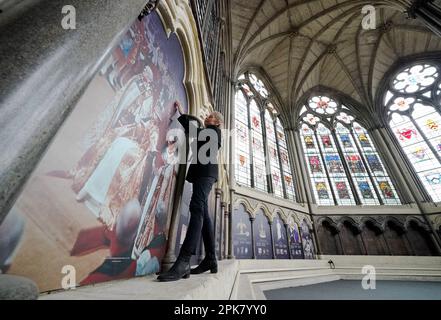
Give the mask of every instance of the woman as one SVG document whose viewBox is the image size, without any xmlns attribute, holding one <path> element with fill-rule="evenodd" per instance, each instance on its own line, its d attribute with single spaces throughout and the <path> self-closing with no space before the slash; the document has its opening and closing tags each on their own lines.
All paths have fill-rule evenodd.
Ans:
<svg viewBox="0 0 441 320">
<path fill-rule="evenodd" d="M 218 180 L 218 171 L 217 156 L 218 150 L 221 146 L 221 134 L 220 127 L 223 122 L 223 116 L 218 112 L 214 112 L 207 116 L 204 122 L 206 128 L 189 128 L 196 122 L 183 112 L 182 108 L 178 101 L 174 103 L 177 110 L 181 115 L 178 120 L 185 129 L 186 134 L 196 133 L 197 137 L 189 137 L 197 140 L 197 146 L 196 161 L 192 161 L 188 171 L 186 180 L 193 184 L 193 191 L 190 203 L 190 221 L 184 242 L 182 246 L 177 260 L 168 272 L 160 274 L 158 278 L 159 281 L 174 281 L 184 278 L 188 278 L 191 274 L 198 274 L 210 270 L 212 274 L 217 272 L 217 263 L 216 259 L 214 234 L 211 220 L 208 211 L 208 197 L 213 185 Z M 196 254 L 196 249 L 202 233 L 205 250 L 205 258 L 197 268 L 190 270 L 190 259 L 193 254 Z M 206 154 L 202 150 L 207 150 Z"/>
</svg>

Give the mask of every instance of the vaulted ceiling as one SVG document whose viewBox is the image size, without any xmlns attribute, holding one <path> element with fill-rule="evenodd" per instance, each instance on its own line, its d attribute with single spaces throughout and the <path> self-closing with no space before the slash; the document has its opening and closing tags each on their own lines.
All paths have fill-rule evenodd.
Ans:
<svg viewBox="0 0 441 320">
<path fill-rule="evenodd" d="M 231 14 L 235 75 L 249 68 L 258 68 L 266 75 L 281 103 L 290 110 L 309 89 L 321 85 L 340 91 L 350 96 L 368 109 L 373 108 L 373 103 L 380 81 L 394 62 L 403 57 L 419 53 L 441 50 L 441 40 L 416 19 L 408 19 L 405 13 L 406 1 L 313 0 L 231 0 Z M 363 30 L 362 25 L 362 8 L 366 5 L 372 5 L 376 8 L 377 28 L 373 30 Z"/>
</svg>

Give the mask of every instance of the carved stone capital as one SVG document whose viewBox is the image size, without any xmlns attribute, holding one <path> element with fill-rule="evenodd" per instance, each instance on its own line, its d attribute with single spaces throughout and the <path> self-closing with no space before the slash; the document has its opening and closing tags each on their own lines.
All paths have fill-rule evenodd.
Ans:
<svg viewBox="0 0 441 320">
<path fill-rule="evenodd" d="M 335 54 L 337 51 L 337 45 L 335 44 L 330 44 L 327 49 L 327 53 L 330 54 Z"/>
<path fill-rule="evenodd" d="M 295 38 L 299 36 L 300 34 L 299 29 L 295 27 L 291 29 L 289 36 L 291 38 Z"/>
</svg>

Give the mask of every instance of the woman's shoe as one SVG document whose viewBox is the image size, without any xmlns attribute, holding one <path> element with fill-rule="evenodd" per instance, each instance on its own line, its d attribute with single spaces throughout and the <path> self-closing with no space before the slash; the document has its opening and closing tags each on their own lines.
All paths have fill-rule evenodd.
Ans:
<svg viewBox="0 0 441 320">
<path fill-rule="evenodd" d="M 191 270 L 190 269 L 190 262 L 181 260 L 178 259 L 170 269 L 169 271 L 160 274 L 157 279 L 158 280 L 162 282 L 175 281 L 182 279 L 182 278 L 186 279 L 190 277 Z"/>
<path fill-rule="evenodd" d="M 199 266 L 191 270 L 191 274 L 200 274 L 210 270 L 211 273 L 216 273 L 218 272 L 217 261 L 214 259 L 204 259 L 199 265 Z"/>
</svg>

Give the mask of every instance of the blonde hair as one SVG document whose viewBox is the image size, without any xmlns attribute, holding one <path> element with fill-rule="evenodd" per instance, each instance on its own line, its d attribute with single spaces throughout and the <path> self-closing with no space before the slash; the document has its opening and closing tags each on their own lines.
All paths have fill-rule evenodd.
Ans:
<svg viewBox="0 0 441 320">
<path fill-rule="evenodd" d="M 224 122 L 224 117 L 220 112 L 216 111 L 212 112 L 211 111 L 210 115 L 213 115 L 218 121 L 221 126 Z"/>
</svg>

